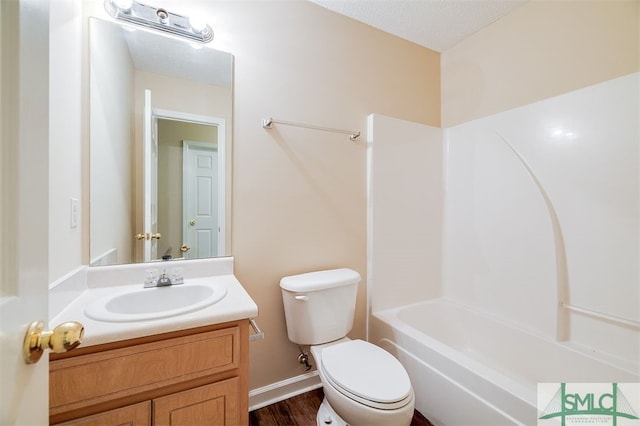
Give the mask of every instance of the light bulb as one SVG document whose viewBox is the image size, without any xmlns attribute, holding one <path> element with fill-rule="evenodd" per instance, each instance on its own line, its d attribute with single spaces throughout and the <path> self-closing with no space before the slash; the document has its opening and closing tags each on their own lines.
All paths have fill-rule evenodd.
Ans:
<svg viewBox="0 0 640 426">
<path fill-rule="evenodd" d="M 131 8 L 133 4 L 133 0 L 111 0 L 113 4 L 115 4 L 118 8 L 122 10 L 127 11 Z"/>
<path fill-rule="evenodd" d="M 205 21 L 199 17 L 189 17 L 189 21 L 191 26 L 195 32 L 200 33 L 205 29 L 207 25 Z"/>
</svg>

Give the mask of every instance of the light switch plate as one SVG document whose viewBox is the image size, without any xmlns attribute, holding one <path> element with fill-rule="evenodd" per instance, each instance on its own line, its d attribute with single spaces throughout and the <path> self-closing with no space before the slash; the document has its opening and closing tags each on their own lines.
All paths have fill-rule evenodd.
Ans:
<svg viewBox="0 0 640 426">
<path fill-rule="evenodd" d="M 71 198 L 70 201 L 70 227 L 75 229 L 78 225 L 79 219 L 79 200 L 76 198 Z"/>
</svg>

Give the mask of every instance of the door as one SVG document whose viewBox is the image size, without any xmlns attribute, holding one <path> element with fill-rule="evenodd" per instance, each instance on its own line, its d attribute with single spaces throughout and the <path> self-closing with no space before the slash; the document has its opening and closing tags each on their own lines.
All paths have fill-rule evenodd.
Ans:
<svg viewBox="0 0 640 426">
<path fill-rule="evenodd" d="M 197 258 L 217 256 L 220 227 L 219 222 L 218 202 L 219 196 L 219 175 L 218 171 L 219 155 L 217 145 L 204 142 L 183 141 L 183 232 L 184 244 L 191 249 L 184 253 L 186 258 Z"/>
<path fill-rule="evenodd" d="M 158 216 L 157 212 L 158 204 L 158 155 L 157 132 L 157 121 L 153 116 L 151 104 L 151 91 L 145 89 L 143 127 L 143 172 L 144 200 L 143 217 L 144 215 L 143 225 L 145 238 L 143 240 L 143 260 L 146 262 L 157 259 L 157 239 L 162 236 L 158 232 Z"/>
<path fill-rule="evenodd" d="M 39 363 L 28 365 L 23 361 L 22 346 L 27 326 L 34 320 L 48 320 L 48 178 L 49 50 L 49 3 L 38 0 L 0 1 L 0 29 L 2 38 L 0 85 L 0 191 L 2 200 L 0 210 L 0 350 L 0 425 L 48 425 L 48 355 L 44 355 Z"/>
</svg>

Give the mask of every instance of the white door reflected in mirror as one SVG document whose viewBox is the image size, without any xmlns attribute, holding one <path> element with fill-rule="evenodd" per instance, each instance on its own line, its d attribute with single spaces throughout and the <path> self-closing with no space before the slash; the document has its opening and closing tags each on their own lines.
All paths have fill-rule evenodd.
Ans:
<svg viewBox="0 0 640 426">
<path fill-rule="evenodd" d="M 219 234 L 221 211 L 224 212 L 224 198 L 219 195 L 225 190 L 220 187 L 220 171 L 224 166 L 221 162 L 218 150 L 217 144 L 184 140 L 183 145 L 183 186 L 183 217 L 185 221 L 190 218 L 183 228 L 184 243 L 193 250 L 186 252 L 184 258 L 198 258 L 216 256 L 221 251 Z"/>
</svg>

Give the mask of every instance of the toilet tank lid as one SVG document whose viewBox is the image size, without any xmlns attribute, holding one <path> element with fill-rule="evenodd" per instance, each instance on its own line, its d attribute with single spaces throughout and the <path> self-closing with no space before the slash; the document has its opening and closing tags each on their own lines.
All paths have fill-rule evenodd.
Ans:
<svg viewBox="0 0 640 426">
<path fill-rule="evenodd" d="M 344 286 L 358 283 L 361 278 L 359 272 L 346 268 L 341 268 L 329 270 L 319 271 L 289 276 L 282 278 L 280 282 L 280 287 L 285 290 L 293 292 L 305 292 L 316 291 L 336 287 Z"/>
</svg>

